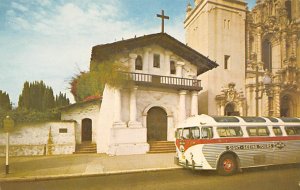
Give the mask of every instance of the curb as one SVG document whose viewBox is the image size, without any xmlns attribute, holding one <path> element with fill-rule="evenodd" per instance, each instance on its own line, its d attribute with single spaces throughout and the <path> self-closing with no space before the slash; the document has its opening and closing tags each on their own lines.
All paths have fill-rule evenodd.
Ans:
<svg viewBox="0 0 300 190">
<path fill-rule="evenodd" d="M 19 182 L 23 182 L 42 181 L 50 180 L 67 179 L 71 178 L 90 177 L 102 176 L 115 175 L 127 174 L 136 173 L 150 172 L 163 171 L 176 170 L 183 169 L 182 167 L 178 167 L 174 166 L 176 167 L 162 168 L 157 168 L 141 169 L 131 170 L 115 171 L 99 173 L 89 174 L 81 174 L 83 173 L 77 174 L 72 174 L 58 175 L 44 176 L 40 176 L 20 177 L 12 177 L 4 178 L 0 179 L 0 183 Z"/>
</svg>

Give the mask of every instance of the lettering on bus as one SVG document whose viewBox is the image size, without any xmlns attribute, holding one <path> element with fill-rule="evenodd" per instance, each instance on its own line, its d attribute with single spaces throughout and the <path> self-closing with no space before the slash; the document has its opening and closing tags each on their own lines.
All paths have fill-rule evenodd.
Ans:
<svg viewBox="0 0 300 190">
<path fill-rule="evenodd" d="M 226 146 L 226 150 L 247 150 L 264 149 L 274 149 L 272 148 L 283 149 L 286 145 L 282 142 L 277 142 L 274 144 L 270 144 L 272 143 L 266 144 L 258 144 L 244 145 L 246 144 L 242 145 L 230 145 Z"/>
<path fill-rule="evenodd" d="M 226 146 L 226 150 L 248 150 L 263 149 L 272 149 L 276 146 L 273 144 L 256 144 L 254 145 L 234 145 Z"/>
</svg>

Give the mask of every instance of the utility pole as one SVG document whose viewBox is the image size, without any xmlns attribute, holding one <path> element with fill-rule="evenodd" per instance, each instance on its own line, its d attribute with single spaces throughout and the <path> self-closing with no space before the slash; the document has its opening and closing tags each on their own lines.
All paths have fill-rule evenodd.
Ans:
<svg viewBox="0 0 300 190">
<path fill-rule="evenodd" d="M 8 174 L 9 174 L 9 132 L 13 130 L 14 124 L 13 118 L 12 120 L 9 116 L 5 116 L 7 117 L 3 120 L 4 131 L 6 132 L 6 160 L 5 165 L 6 165 L 5 169 L 5 173 Z"/>
</svg>

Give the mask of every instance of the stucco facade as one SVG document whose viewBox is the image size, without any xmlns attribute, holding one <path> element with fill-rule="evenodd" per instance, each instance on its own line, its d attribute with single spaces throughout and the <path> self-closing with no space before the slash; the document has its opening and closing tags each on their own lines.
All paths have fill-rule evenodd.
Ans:
<svg viewBox="0 0 300 190">
<path fill-rule="evenodd" d="M 174 131 L 179 122 L 189 116 L 198 114 L 198 93 L 201 89 L 200 85 L 200 81 L 196 79 L 201 71 L 201 62 L 197 64 L 184 58 L 184 56 L 194 56 L 194 50 L 190 49 L 185 49 L 189 52 L 183 56 L 179 55 L 174 49 L 162 46 L 161 44 L 150 41 L 142 45 L 140 43 L 143 37 L 136 42 L 134 38 L 127 41 L 126 51 L 113 52 L 113 61 L 121 62 L 130 68 L 128 74 L 135 84 L 128 87 L 114 87 L 106 85 L 103 95 L 98 123 L 97 134 L 97 152 L 103 152 L 111 155 L 134 154 L 142 154 L 149 151 L 149 141 L 174 141 Z M 187 47 L 174 39 L 164 34 L 154 34 L 154 38 L 161 38 L 171 44 L 176 42 L 182 49 Z M 92 58 L 93 62 L 97 61 L 98 52 L 107 51 L 104 47 L 93 47 Z M 120 50 L 120 43 L 111 44 L 104 46 L 117 46 Z M 132 42 L 137 44 L 128 51 L 128 47 L 132 46 Z M 204 58 L 201 54 L 196 53 L 195 55 Z M 136 66 L 142 62 L 142 68 Z M 217 66 L 214 62 L 210 68 Z M 148 35 L 146 38 L 153 37 Z M 159 61 L 158 65 L 154 62 Z M 100 65 L 102 62 L 98 60 Z"/>
<path fill-rule="evenodd" d="M 234 111 L 243 113 L 246 108 L 244 102 L 235 103 L 238 100 L 230 101 L 226 98 L 216 101 L 217 96 L 222 97 L 223 91 L 231 83 L 235 83 L 235 90 L 243 96 L 245 93 L 245 35 L 246 9 L 246 4 L 244 1 L 236 0 L 231 1 L 221 0 L 196 0 L 193 9 L 190 4 L 187 9 L 186 16 L 184 23 L 186 39 L 187 45 L 198 51 L 218 63 L 219 67 L 198 77 L 202 80 L 203 89 L 200 93 L 199 98 L 199 112 L 202 113 L 214 115 L 224 115 L 225 108 L 229 103 L 234 104 Z"/>
<path fill-rule="evenodd" d="M 97 130 L 98 122 L 100 107 L 101 102 L 100 99 L 95 99 L 97 100 L 93 100 L 75 104 L 73 104 L 69 106 L 63 108 L 61 114 L 61 120 L 67 121 L 71 121 L 70 120 L 75 122 L 75 134 L 76 144 L 81 144 L 82 142 L 82 132 L 84 120 L 90 120 L 91 122 L 91 130 L 92 128 L 91 135 L 92 133 L 91 141 L 92 143 L 96 143 L 96 134 Z"/>
<path fill-rule="evenodd" d="M 9 133 L 9 152 L 10 156 L 18 156 L 41 155 L 69 154 L 75 153 L 75 122 L 71 121 L 63 121 L 59 122 L 34 123 L 22 125 L 15 126 L 15 130 Z M 6 145 L 7 141 L 6 134 L 4 131 L 0 131 L 0 156 L 5 156 Z"/>
<path fill-rule="evenodd" d="M 300 47 L 300 2 L 297 0 L 257 0 L 254 8 L 250 12 L 247 8 L 247 5 L 244 0 L 195 0 L 193 7 L 189 4 L 186 11 L 185 28 L 185 32 L 187 45 L 193 48 L 214 60 L 220 65 L 218 68 L 204 74 L 198 78 L 202 80 L 203 88 L 199 95 L 199 113 L 204 113 L 214 115 L 229 115 L 291 117 L 300 117 L 300 111 L 299 81 Z M 271 84 L 263 85 L 263 82 L 267 75 L 271 77 Z"/>
<path fill-rule="evenodd" d="M 256 6 L 247 14 L 247 64 L 247 69 L 246 73 L 247 81 L 246 83 L 248 107 L 248 115 L 263 115 L 279 117 L 300 117 L 300 111 L 300 37 L 300 2 L 296 0 L 275 0 L 268 1 L 262 0 L 257 2 Z M 267 88 L 261 84 L 256 85 L 256 80 L 261 81 L 267 70 L 272 79 L 272 84 Z"/>
</svg>

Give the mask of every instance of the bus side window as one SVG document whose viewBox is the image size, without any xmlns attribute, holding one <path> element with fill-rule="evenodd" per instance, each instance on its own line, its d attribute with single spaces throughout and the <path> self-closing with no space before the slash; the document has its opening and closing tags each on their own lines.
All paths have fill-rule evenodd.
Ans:
<svg viewBox="0 0 300 190">
<path fill-rule="evenodd" d="M 278 136 L 282 136 L 282 132 L 279 126 L 275 126 L 272 128 L 275 135 Z"/>
<path fill-rule="evenodd" d="M 175 133 L 175 135 L 176 139 L 180 139 L 181 137 L 182 129 L 177 129 Z"/>
<path fill-rule="evenodd" d="M 199 139 L 200 137 L 200 131 L 198 127 L 195 127 L 191 128 L 191 131 L 193 139 Z"/>
<path fill-rule="evenodd" d="M 267 127 L 258 127 L 257 130 L 258 136 L 269 136 L 269 131 Z"/>
<path fill-rule="evenodd" d="M 293 127 L 285 127 L 285 132 L 286 130 L 287 135 L 295 135 L 295 131 Z"/>
<path fill-rule="evenodd" d="M 248 127 L 247 130 L 249 136 L 256 136 L 257 135 L 256 132 L 256 128 L 254 127 Z"/>
<path fill-rule="evenodd" d="M 269 136 L 269 131 L 267 127 L 247 127 L 247 131 L 249 136 Z"/>
<path fill-rule="evenodd" d="M 190 135 L 189 128 L 185 128 L 184 130 L 183 128 L 183 132 L 182 135 L 183 139 L 189 139 Z"/>
<path fill-rule="evenodd" d="M 285 127 L 285 128 L 287 135 L 300 135 L 300 126 L 297 126 L 293 127 Z"/>
<path fill-rule="evenodd" d="M 202 139 L 210 139 L 214 136 L 213 135 L 212 127 L 203 127 L 202 130 Z"/>
</svg>

